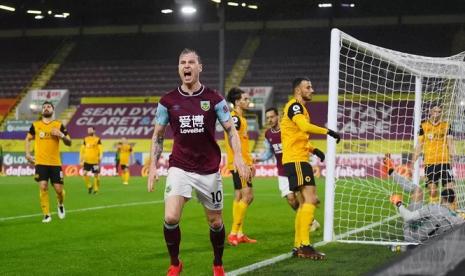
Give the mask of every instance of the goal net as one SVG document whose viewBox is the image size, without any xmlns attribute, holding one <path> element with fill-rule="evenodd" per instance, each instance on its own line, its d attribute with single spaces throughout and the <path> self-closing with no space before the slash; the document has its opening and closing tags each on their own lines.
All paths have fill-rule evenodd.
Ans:
<svg viewBox="0 0 465 276">
<path fill-rule="evenodd" d="M 421 122 L 429 119 L 430 109 L 437 105 L 442 106 L 442 120 L 450 124 L 450 134 L 455 145 L 455 153 L 450 158 L 459 208 L 465 208 L 465 158 L 464 154 L 465 128 L 465 52 L 454 56 L 443 58 L 428 57 L 409 54 L 372 45 L 358 40 L 334 28 L 332 32 L 328 124 L 328 128 L 337 128 L 343 138 L 338 146 L 328 138 L 328 148 L 325 214 L 325 240 L 335 240 L 353 242 L 383 244 L 399 244 L 405 241 L 403 229 L 404 222 L 388 199 L 392 193 L 402 194 L 405 205 L 411 202 L 410 192 L 406 191 L 389 176 L 383 164 L 383 159 L 386 153 L 390 153 L 397 174 L 402 175 L 420 187 L 424 193 L 424 204 L 428 203 L 429 197 L 425 188 L 423 156 L 412 167 L 411 160 L 417 140 Z M 353 173 L 341 173 L 345 167 L 352 168 Z M 430 133 L 426 133 L 424 138 L 432 138 Z"/>
</svg>

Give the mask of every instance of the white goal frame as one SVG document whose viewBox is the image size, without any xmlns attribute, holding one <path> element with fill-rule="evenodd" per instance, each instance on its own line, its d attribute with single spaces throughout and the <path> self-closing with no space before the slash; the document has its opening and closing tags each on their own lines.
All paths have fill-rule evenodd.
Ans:
<svg viewBox="0 0 465 276">
<path fill-rule="evenodd" d="M 356 44 L 358 48 L 375 57 L 395 63 L 396 66 L 407 72 L 415 77 L 415 85 L 414 124 L 414 136 L 413 145 L 417 145 L 418 135 L 415 135 L 419 131 L 422 115 L 422 79 L 430 77 L 443 77 L 433 70 L 429 70 L 427 64 L 439 65 L 444 67 L 444 77 L 465 81 L 465 63 L 462 61 L 465 56 L 465 52 L 458 55 L 447 58 L 438 58 L 418 56 L 399 52 L 387 49 L 360 41 L 348 35 L 337 29 L 332 29 L 331 33 L 329 87 L 327 128 L 336 130 L 338 122 L 338 102 L 340 90 L 340 51 L 343 44 L 346 43 Z M 336 178 L 335 172 L 336 166 L 336 141 L 328 136 L 327 141 L 326 168 L 325 203 L 324 242 L 338 241 L 338 233 L 334 232 L 335 219 L 334 215 L 335 211 L 335 200 Z M 413 178 L 413 182 L 419 184 L 419 179 L 420 165 L 418 161 L 414 164 Z M 403 243 L 398 241 L 394 242 L 388 241 L 352 241 L 355 242 L 374 244 L 398 244 Z M 360 231 L 367 230 L 363 226 Z M 400 54 L 402 58 L 399 63 L 399 57 Z M 350 231 L 358 231 L 356 228 Z M 343 242 L 353 242 L 347 240 Z M 394 217 L 385 219 L 394 219 Z"/>
</svg>

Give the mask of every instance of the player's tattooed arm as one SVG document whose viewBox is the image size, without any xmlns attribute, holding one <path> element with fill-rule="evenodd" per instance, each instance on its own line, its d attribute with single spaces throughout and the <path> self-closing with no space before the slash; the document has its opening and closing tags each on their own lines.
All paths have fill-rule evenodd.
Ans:
<svg viewBox="0 0 465 276">
<path fill-rule="evenodd" d="M 164 133 L 165 135 L 166 126 L 156 124 L 154 132 L 152 139 L 152 144 L 151 161 L 155 166 L 158 161 L 163 151 Z"/>
<path fill-rule="evenodd" d="M 163 151 L 163 147 L 164 137 L 162 136 L 157 136 L 159 137 L 155 137 L 155 141 L 154 152 L 155 160 L 158 161 L 161 156 L 161 155 Z"/>
<path fill-rule="evenodd" d="M 157 164 L 158 160 L 160 156 L 163 151 L 163 146 L 164 136 L 166 128 L 166 125 L 161 125 L 157 123 L 155 126 L 154 132 L 152 138 L 151 148 L 150 153 L 150 161 L 148 177 L 147 182 L 147 186 L 148 192 L 152 192 L 154 189 L 154 181 L 158 181 Z"/>
</svg>

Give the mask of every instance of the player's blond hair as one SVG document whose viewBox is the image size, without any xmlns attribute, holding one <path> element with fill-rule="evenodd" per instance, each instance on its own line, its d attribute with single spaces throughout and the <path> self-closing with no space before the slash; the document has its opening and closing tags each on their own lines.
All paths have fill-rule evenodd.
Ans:
<svg viewBox="0 0 465 276">
<path fill-rule="evenodd" d="M 199 64 L 202 64 L 201 58 L 199 54 L 198 55 L 197 51 L 189 48 L 184 48 L 181 52 L 179 56 L 179 58 L 184 55 L 192 53 L 196 55 L 198 60 Z"/>
</svg>

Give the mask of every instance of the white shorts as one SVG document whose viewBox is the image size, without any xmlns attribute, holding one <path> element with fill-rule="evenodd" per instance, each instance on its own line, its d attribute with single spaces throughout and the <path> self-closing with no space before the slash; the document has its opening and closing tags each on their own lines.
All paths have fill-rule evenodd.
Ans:
<svg viewBox="0 0 465 276">
<path fill-rule="evenodd" d="M 171 167 L 168 171 L 165 190 L 165 199 L 170 196 L 176 195 L 185 197 L 186 198 L 191 198 L 193 188 L 196 192 L 197 197 L 200 203 L 201 202 L 203 206 L 210 210 L 223 210 L 223 189 L 221 176 L 219 172 L 207 175 L 203 175 L 191 172 L 188 172 L 176 167 Z"/>
<path fill-rule="evenodd" d="M 281 195 L 282 197 L 286 197 L 289 193 L 290 194 L 294 192 L 290 191 L 289 185 L 289 181 L 287 177 L 285 176 L 278 176 L 279 190 L 281 191 Z"/>
</svg>

